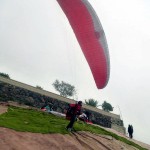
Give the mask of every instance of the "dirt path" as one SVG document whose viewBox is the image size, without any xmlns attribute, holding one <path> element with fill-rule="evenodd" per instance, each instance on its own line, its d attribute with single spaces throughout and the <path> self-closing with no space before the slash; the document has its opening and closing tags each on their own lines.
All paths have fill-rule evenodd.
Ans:
<svg viewBox="0 0 150 150">
<path fill-rule="evenodd" d="M 69 135 L 53 134 L 45 134 L 35 133 L 23 132 L 19 132 L 9 129 L 0 127 L 0 148 L 3 150 L 122 150 L 135 150 L 137 149 L 133 147 L 121 142 L 116 140 L 111 137 L 105 136 L 101 136 L 93 134 L 86 132 L 77 132 Z"/>
</svg>

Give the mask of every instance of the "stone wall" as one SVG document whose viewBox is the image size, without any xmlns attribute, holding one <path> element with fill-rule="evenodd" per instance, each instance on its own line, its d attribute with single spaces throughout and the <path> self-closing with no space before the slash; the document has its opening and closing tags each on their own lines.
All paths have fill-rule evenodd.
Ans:
<svg viewBox="0 0 150 150">
<path fill-rule="evenodd" d="M 4 102 L 11 101 L 15 101 L 21 104 L 24 104 L 35 107 L 40 108 L 44 105 L 47 104 L 55 111 L 63 113 L 65 113 L 69 103 L 75 103 L 75 101 L 71 99 L 65 98 L 56 94 L 43 90 L 38 89 L 32 86 L 16 81 L 9 79 L 7 79 L 0 77 L 0 101 L 6 101 Z M 115 114 L 109 113 L 99 109 L 83 104 L 83 108 L 84 112 L 88 115 L 90 121 L 91 121 L 94 123 L 105 127 L 112 128 L 116 125 L 121 128 L 125 128 L 123 126 L 123 122 L 120 118 L 120 116 Z"/>
<path fill-rule="evenodd" d="M 121 133 L 126 134 L 126 130 L 125 127 L 117 125 L 118 124 L 111 124 L 111 128 Z"/>
</svg>

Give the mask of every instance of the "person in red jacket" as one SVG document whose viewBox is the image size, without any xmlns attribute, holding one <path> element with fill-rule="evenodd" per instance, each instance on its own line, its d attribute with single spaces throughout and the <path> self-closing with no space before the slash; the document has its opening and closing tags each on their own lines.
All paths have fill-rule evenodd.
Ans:
<svg viewBox="0 0 150 150">
<path fill-rule="evenodd" d="M 82 102 L 83 101 L 78 101 L 78 103 L 76 104 L 71 104 L 72 107 L 71 110 L 72 108 L 70 122 L 69 123 L 66 128 L 67 128 L 68 131 L 71 131 L 73 127 L 74 123 L 76 120 L 77 116 L 81 114 Z"/>
</svg>

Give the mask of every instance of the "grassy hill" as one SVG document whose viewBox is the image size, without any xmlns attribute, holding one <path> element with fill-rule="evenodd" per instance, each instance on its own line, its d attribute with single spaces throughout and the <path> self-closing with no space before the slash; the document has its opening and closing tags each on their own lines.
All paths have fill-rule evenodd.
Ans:
<svg viewBox="0 0 150 150">
<path fill-rule="evenodd" d="M 40 133 L 46 134 L 49 133 L 54 133 L 69 134 L 65 127 L 67 126 L 68 122 L 68 120 L 43 112 L 32 109 L 27 109 L 11 106 L 9 106 L 8 110 L 9 111 L 1 115 L 0 116 L 0 126 L 16 130 L 17 131 L 27 132 Z M 135 142 L 130 141 L 125 138 L 119 136 L 111 132 L 109 132 L 99 127 L 94 126 L 86 124 L 82 122 L 79 121 L 75 123 L 74 127 L 76 131 L 88 131 L 92 133 L 107 135 L 111 136 L 116 139 L 133 146 L 141 150 L 145 150 L 147 149 L 143 148 L 137 144 L 133 143 Z"/>
</svg>

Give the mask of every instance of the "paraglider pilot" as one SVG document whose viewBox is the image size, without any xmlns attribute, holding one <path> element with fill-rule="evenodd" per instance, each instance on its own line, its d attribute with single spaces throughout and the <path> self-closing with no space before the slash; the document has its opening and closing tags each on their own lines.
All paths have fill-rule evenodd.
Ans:
<svg viewBox="0 0 150 150">
<path fill-rule="evenodd" d="M 75 120 L 76 122 L 77 116 L 79 116 L 81 113 L 82 101 L 78 101 L 78 103 L 73 105 L 75 106 L 73 108 L 72 106 L 72 111 L 70 121 L 66 128 L 67 128 L 68 131 L 71 131 L 73 127 Z"/>
</svg>

